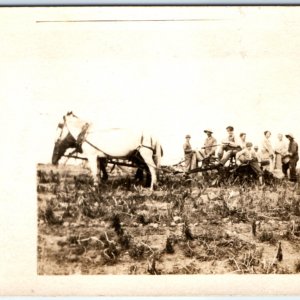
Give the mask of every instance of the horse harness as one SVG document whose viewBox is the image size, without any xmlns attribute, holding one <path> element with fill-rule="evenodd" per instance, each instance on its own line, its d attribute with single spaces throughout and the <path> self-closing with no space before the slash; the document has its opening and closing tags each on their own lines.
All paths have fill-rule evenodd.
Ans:
<svg viewBox="0 0 300 300">
<path fill-rule="evenodd" d="M 76 143 L 76 151 L 83 154 L 82 145 L 85 142 L 95 149 L 101 152 L 106 156 L 109 158 L 113 158 L 109 154 L 105 152 L 90 142 L 86 139 L 88 131 L 90 125 L 91 124 L 87 123 L 82 127 L 82 129 L 80 133 L 77 138 Z M 143 145 L 144 137 L 142 134 L 140 144 L 137 148 L 136 151 L 143 147 L 148 149 L 152 151 L 155 155 L 155 149 L 151 147 L 145 145 Z M 152 147 L 153 142 L 152 137 L 151 138 L 151 145 Z"/>
</svg>

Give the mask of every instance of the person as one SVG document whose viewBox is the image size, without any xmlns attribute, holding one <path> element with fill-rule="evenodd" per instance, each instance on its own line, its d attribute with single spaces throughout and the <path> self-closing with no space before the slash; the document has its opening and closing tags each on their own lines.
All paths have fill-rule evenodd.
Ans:
<svg viewBox="0 0 300 300">
<path fill-rule="evenodd" d="M 185 137 L 186 140 L 184 144 L 183 145 L 184 154 L 185 162 L 185 171 L 187 172 L 191 170 L 191 165 L 192 161 L 193 151 L 190 142 L 191 137 L 188 133 Z"/>
<path fill-rule="evenodd" d="M 228 134 L 227 138 L 224 140 L 223 141 L 218 153 L 218 156 L 220 160 L 219 164 L 221 165 L 225 165 L 228 160 L 233 157 L 235 157 L 236 153 L 241 150 L 241 146 L 239 145 L 234 133 L 234 127 L 230 126 L 229 125 L 226 129 L 226 130 Z"/>
<path fill-rule="evenodd" d="M 262 143 L 261 152 L 261 157 L 262 161 L 265 161 L 269 163 L 264 166 L 265 171 L 266 170 L 271 171 L 273 170 L 273 167 L 274 151 L 270 141 L 271 132 L 269 131 L 265 131 L 264 134 L 264 138 Z"/>
<path fill-rule="evenodd" d="M 210 157 L 214 156 L 215 154 L 216 149 L 217 145 L 217 140 L 212 136 L 213 132 L 211 129 L 205 129 L 204 132 L 206 133 L 207 137 L 205 140 L 204 145 L 201 149 L 202 150 L 195 150 L 194 155 L 194 160 L 195 160 L 193 164 L 197 166 L 197 163 L 200 161 L 208 161 Z"/>
<path fill-rule="evenodd" d="M 246 133 L 240 133 L 240 139 L 238 143 L 238 144 L 241 148 L 242 149 L 246 148 Z"/>
<path fill-rule="evenodd" d="M 280 132 L 277 136 L 278 140 L 277 139 L 277 143 L 275 146 L 275 157 L 274 170 L 278 170 L 278 171 L 282 172 L 282 161 L 283 157 L 287 154 L 287 149 L 288 151 L 287 144 L 284 142 L 283 137 L 283 136 Z"/>
<path fill-rule="evenodd" d="M 236 154 L 236 160 L 241 164 L 248 164 L 257 176 L 261 185 L 263 184 L 262 179 L 262 171 L 259 165 L 259 159 L 255 151 L 255 150 L 252 149 L 253 144 L 251 142 L 247 142 L 244 149 L 243 149 Z"/>
<path fill-rule="evenodd" d="M 290 133 L 285 135 L 288 140 L 289 140 L 288 151 L 287 155 L 289 156 L 289 162 L 283 164 L 283 172 L 287 177 L 287 171 L 289 168 L 290 176 L 290 181 L 295 182 L 297 182 L 297 179 L 296 166 L 299 159 L 298 149 L 298 145 L 294 138 L 293 134 Z"/>
</svg>

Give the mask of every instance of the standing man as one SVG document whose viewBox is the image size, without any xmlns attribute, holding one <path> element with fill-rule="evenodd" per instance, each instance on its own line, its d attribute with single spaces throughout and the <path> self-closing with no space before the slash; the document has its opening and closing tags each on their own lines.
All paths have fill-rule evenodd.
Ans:
<svg viewBox="0 0 300 300">
<path fill-rule="evenodd" d="M 295 142 L 294 137 L 291 133 L 290 133 L 286 135 L 286 136 L 289 141 L 288 151 L 289 161 L 287 164 L 283 164 L 283 172 L 287 177 L 287 169 L 291 170 L 290 171 L 290 181 L 295 182 L 297 182 L 297 179 L 296 166 L 299 159 L 298 150 L 298 144 Z"/>
<path fill-rule="evenodd" d="M 241 150 L 242 150 L 240 146 L 239 145 L 234 133 L 234 129 L 232 126 L 228 126 L 226 129 L 226 130 L 228 134 L 227 138 L 224 140 L 223 141 L 218 154 L 220 161 L 220 165 L 225 165 L 225 164 L 231 157 L 235 157 L 236 153 Z M 225 154 L 224 152 L 225 150 Z"/>
<path fill-rule="evenodd" d="M 283 139 L 283 136 L 280 132 L 277 137 L 278 139 L 277 143 L 275 146 L 275 159 L 274 170 L 278 170 L 282 172 L 282 160 L 283 158 L 287 153 L 288 148 L 286 144 Z"/>
<path fill-rule="evenodd" d="M 186 140 L 184 144 L 183 145 L 184 154 L 185 160 L 185 170 L 186 172 L 190 171 L 191 167 L 192 158 L 193 154 L 193 151 L 190 142 L 191 137 L 188 133 L 185 138 Z"/>
</svg>

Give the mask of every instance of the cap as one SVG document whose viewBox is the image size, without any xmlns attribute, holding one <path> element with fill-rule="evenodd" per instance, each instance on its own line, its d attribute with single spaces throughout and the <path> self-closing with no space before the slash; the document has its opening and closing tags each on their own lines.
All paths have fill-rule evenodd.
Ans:
<svg viewBox="0 0 300 300">
<path fill-rule="evenodd" d="M 204 132 L 207 133 L 208 132 L 212 133 L 214 132 L 210 129 L 205 129 Z"/>
<path fill-rule="evenodd" d="M 246 147 L 252 147 L 254 145 L 250 142 L 247 142 L 246 145 Z"/>
<path fill-rule="evenodd" d="M 234 127 L 232 126 L 227 126 L 226 129 L 227 130 L 233 131 L 234 129 Z"/>
<path fill-rule="evenodd" d="M 184 137 L 186 138 L 190 138 L 192 137 L 188 134 Z"/>
<path fill-rule="evenodd" d="M 292 137 L 290 138 L 294 139 L 294 137 L 292 133 L 289 133 L 284 136 L 288 137 Z"/>
<path fill-rule="evenodd" d="M 244 136 L 245 135 L 247 134 L 243 132 L 241 134 L 240 132 L 240 137 Z"/>
</svg>

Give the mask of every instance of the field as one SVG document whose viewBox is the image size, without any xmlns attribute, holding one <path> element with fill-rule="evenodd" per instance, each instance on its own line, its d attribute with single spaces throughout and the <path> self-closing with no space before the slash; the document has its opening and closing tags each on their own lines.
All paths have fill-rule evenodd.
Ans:
<svg viewBox="0 0 300 300">
<path fill-rule="evenodd" d="M 37 167 L 38 216 L 38 275 L 96 274 L 147 274 L 151 275 L 168 274 L 283 274 L 300 273 L 300 199 L 295 185 L 285 181 L 273 182 L 262 187 L 250 182 L 242 185 L 236 183 L 221 185 L 207 184 L 199 174 L 188 178 L 181 174 L 166 173 L 161 177 L 157 189 L 152 192 L 135 183 L 131 171 L 125 172 L 115 169 L 108 182 L 102 183 L 97 190 L 93 189 L 89 170 L 80 166 L 62 165 L 58 167 L 40 164 Z"/>
</svg>

